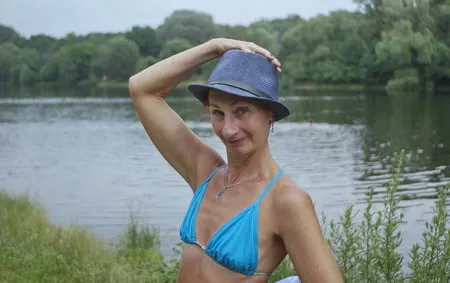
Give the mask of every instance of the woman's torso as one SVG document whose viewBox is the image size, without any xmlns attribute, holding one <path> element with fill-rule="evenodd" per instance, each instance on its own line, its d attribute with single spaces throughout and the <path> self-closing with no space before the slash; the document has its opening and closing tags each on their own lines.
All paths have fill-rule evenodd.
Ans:
<svg viewBox="0 0 450 283">
<path fill-rule="evenodd" d="M 182 252 L 178 282 L 247 282 L 258 283 L 267 282 L 270 275 L 244 275 L 238 272 L 234 272 L 217 262 L 200 246 L 207 247 L 211 240 L 220 229 L 237 215 L 253 206 L 259 207 L 251 213 L 257 213 L 257 226 L 244 230 L 252 232 L 239 233 L 239 231 L 231 231 L 227 236 L 230 241 L 238 241 L 237 245 L 241 244 L 246 245 L 251 249 L 258 249 L 256 273 L 271 273 L 287 253 L 283 243 L 276 233 L 276 218 L 272 206 L 272 201 L 275 191 L 282 180 L 286 178 L 278 168 L 274 168 L 272 176 L 276 179 L 244 183 L 234 188 L 229 188 L 219 200 L 215 194 L 221 190 L 223 183 L 223 170 L 217 170 L 205 186 L 204 194 L 201 200 L 195 222 L 195 240 L 200 244 L 184 244 Z M 248 240 L 252 233 L 256 233 L 257 242 Z M 227 246 L 226 241 L 221 246 Z M 266 194 L 263 193 L 266 188 Z"/>
</svg>

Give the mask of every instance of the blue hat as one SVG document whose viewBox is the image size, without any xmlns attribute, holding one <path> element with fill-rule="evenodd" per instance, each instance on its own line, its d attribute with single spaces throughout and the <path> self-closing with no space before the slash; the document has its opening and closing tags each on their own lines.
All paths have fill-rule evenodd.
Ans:
<svg viewBox="0 0 450 283">
<path fill-rule="evenodd" d="M 194 95 L 198 99 L 204 103 L 210 89 L 214 89 L 226 92 L 238 96 L 252 98 L 259 100 L 275 113 L 275 121 L 280 120 L 286 117 L 290 114 L 289 108 L 279 101 L 278 89 L 279 83 L 279 74 L 272 62 L 260 54 L 238 50 L 229 50 L 220 58 L 215 68 L 211 74 L 206 84 L 192 84 L 187 87 Z"/>
</svg>

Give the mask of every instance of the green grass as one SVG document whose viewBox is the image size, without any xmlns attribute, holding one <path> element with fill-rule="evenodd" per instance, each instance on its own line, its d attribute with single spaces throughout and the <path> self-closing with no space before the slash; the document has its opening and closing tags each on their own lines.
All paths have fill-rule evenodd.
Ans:
<svg viewBox="0 0 450 283">
<path fill-rule="evenodd" d="M 0 282 L 175 282 L 176 271 L 165 262 L 159 250 L 159 242 L 155 232 L 138 223 L 132 219 L 127 230 L 123 234 L 120 240 L 113 244 L 103 242 L 81 227 L 72 226 L 63 228 L 51 224 L 41 208 L 26 196 L 13 196 L 0 192 Z"/>
<path fill-rule="evenodd" d="M 51 224 L 42 208 L 25 195 L 15 196 L 0 191 L 0 282 L 152 282 L 156 283 L 175 282 L 178 268 L 177 260 L 167 262 L 161 254 L 158 233 L 131 217 L 130 222 L 118 241 L 113 243 L 105 242 L 95 237 L 87 230 L 77 226 L 61 227 Z M 402 241 L 402 236 L 398 229 L 403 219 L 403 211 L 399 205 L 400 197 L 397 193 L 398 182 L 403 164 L 404 152 L 398 156 L 398 163 L 393 172 L 392 180 L 387 187 L 382 209 L 375 211 L 373 207 L 373 188 L 369 193 L 359 222 L 354 220 L 357 213 L 352 206 L 347 207 L 339 220 L 324 224 L 330 231 L 326 236 L 346 282 L 377 282 L 450 283 L 450 230 L 447 204 L 450 187 L 440 188 L 436 193 L 437 197 L 432 220 L 426 224 L 421 243 L 415 243 L 409 253 L 410 262 L 404 262 L 405 255 L 399 254 L 398 249 Z M 296 274 L 290 261 L 287 257 L 275 271 L 268 282 L 272 282 Z"/>
</svg>

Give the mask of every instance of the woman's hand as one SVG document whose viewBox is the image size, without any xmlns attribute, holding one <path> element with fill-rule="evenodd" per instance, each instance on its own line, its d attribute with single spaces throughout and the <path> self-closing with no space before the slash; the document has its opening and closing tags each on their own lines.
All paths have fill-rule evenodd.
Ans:
<svg viewBox="0 0 450 283">
<path fill-rule="evenodd" d="M 278 59 L 273 56 L 270 52 L 264 48 L 259 46 L 252 42 L 243 41 L 225 38 L 215 38 L 210 41 L 214 46 L 217 51 L 218 55 L 219 56 L 223 55 L 226 51 L 233 49 L 243 50 L 244 51 L 257 53 L 262 55 L 272 62 L 279 72 L 281 72 L 281 64 Z"/>
</svg>

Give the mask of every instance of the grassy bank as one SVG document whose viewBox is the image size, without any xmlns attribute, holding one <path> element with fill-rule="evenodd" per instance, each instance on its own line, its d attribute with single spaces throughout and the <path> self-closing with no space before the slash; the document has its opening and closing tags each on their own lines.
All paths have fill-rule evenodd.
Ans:
<svg viewBox="0 0 450 283">
<path fill-rule="evenodd" d="M 165 262 L 159 250 L 158 238 L 155 233 L 134 221 L 130 222 L 128 229 L 124 232 L 120 240 L 115 243 L 106 243 L 96 238 L 89 232 L 79 227 L 73 226 L 64 228 L 56 226 L 49 222 L 42 209 L 25 196 L 13 196 L 0 192 L 0 282 L 164 282 L 173 282 L 177 272 Z"/>
<path fill-rule="evenodd" d="M 113 243 L 104 242 L 82 228 L 75 226 L 61 228 L 50 223 L 42 208 L 25 196 L 14 196 L 0 191 L 0 282 L 152 282 L 157 283 L 174 282 L 177 274 L 177 262 L 166 262 L 161 253 L 157 234 L 145 225 L 141 225 L 131 218 L 130 223 L 117 242 Z M 400 198 L 397 193 L 398 179 L 401 174 L 402 162 L 401 154 L 397 167 L 394 171 L 391 183 L 387 186 L 384 201 L 384 207 L 377 211 L 373 209 L 373 189 L 368 196 L 365 208 L 357 218 L 362 220 L 355 221 L 356 213 L 352 206 L 348 207 L 339 221 L 332 221 L 325 226 L 329 231 L 327 238 L 333 250 L 346 282 L 382 282 L 447 283 L 450 279 L 450 230 L 447 206 L 449 187 L 443 188 L 436 192 L 437 197 L 432 221 L 426 224 L 422 242 L 414 244 L 410 252 L 410 262 L 404 263 L 404 256 L 397 252 L 402 240 L 398 227 L 403 220 L 403 212 L 399 205 Z M 270 282 L 295 274 L 290 262 L 287 258 L 272 275 Z"/>
</svg>

